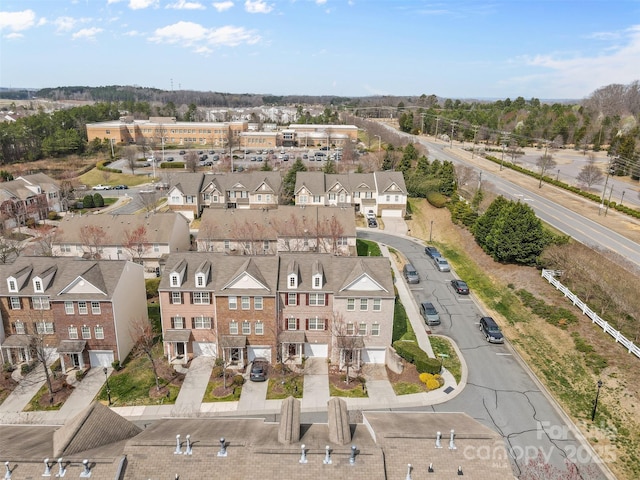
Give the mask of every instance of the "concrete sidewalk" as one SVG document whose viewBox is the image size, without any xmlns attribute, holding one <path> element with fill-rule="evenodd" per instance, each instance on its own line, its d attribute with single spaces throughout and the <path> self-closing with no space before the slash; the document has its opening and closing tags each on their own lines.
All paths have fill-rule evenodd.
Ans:
<svg viewBox="0 0 640 480">
<path fill-rule="evenodd" d="M 36 394 L 44 384 L 46 380 L 42 365 L 39 365 L 25 376 L 21 378 L 18 374 L 19 384 L 4 401 L 0 406 L 0 415 L 4 416 L 4 414 L 22 412 Z"/>
<path fill-rule="evenodd" d="M 415 333 L 418 344 L 431 358 L 436 358 L 431 345 L 426 330 L 424 322 L 418 310 L 415 299 L 409 290 L 402 274 L 398 269 L 394 262 L 386 245 L 379 244 L 382 255 L 389 258 L 396 279 L 395 284 L 401 301 L 403 305 L 408 318 Z"/>
<path fill-rule="evenodd" d="M 69 397 L 62 406 L 59 411 L 60 416 L 68 419 L 74 416 L 92 403 L 99 392 L 105 384 L 105 376 L 103 368 L 99 367 L 94 367 L 89 369 L 84 378 L 80 381 L 75 383 L 73 391 Z M 107 367 L 107 375 L 111 375 L 113 368 Z"/>
</svg>

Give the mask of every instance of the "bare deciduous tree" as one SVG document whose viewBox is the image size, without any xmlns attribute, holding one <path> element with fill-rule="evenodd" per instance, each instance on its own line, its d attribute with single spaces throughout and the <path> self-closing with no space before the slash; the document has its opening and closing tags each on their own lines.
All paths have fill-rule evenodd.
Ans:
<svg viewBox="0 0 640 480">
<path fill-rule="evenodd" d="M 92 259 L 101 259 L 102 247 L 109 242 L 109 236 L 105 230 L 102 227 L 94 225 L 86 225 L 81 227 L 79 236 L 84 252 Z"/>
<path fill-rule="evenodd" d="M 540 169 L 540 175 L 539 188 L 542 188 L 543 178 L 546 172 L 551 169 L 555 168 L 556 163 L 551 154 L 546 153 L 539 157 L 536 162 L 537 167 Z"/>
<path fill-rule="evenodd" d="M 19 255 L 22 250 L 22 242 L 14 238 L 5 236 L 0 236 L 0 263 L 4 264 L 11 262 Z"/>
<path fill-rule="evenodd" d="M 143 224 L 139 227 L 131 229 L 125 229 L 122 241 L 122 246 L 129 254 L 134 262 L 142 265 L 144 256 L 148 252 L 150 247 L 146 228 Z"/>
<path fill-rule="evenodd" d="M 194 151 L 189 151 L 184 157 L 185 165 L 186 169 L 191 172 L 196 172 L 198 165 L 198 156 L 196 152 Z"/>
<path fill-rule="evenodd" d="M 146 355 L 150 362 L 154 377 L 157 391 L 160 391 L 160 382 L 157 370 L 156 359 L 153 354 L 153 349 L 158 339 L 158 336 L 154 330 L 152 324 L 148 319 L 142 317 L 133 320 L 130 326 L 130 333 L 132 337 L 137 340 L 134 349 L 137 352 Z"/>
<path fill-rule="evenodd" d="M 339 351 L 339 361 L 340 369 L 346 368 L 346 384 L 350 383 L 350 370 L 354 365 L 359 367 L 359 362 L 355 360 L 357 359 L 363 344 L 362 336 L 358 336 L 358 325 L 352 322 L 347 321 L 343 314 L 334 312 L 331 322 L 330 329 L 334 344 Z"/>
<path fill-rule="evenodd" d="M 53 256 L 53 246 L 55 238 L 56 233 L 56 229 L 54 226 L 45 224 L 38 227 L 38 235 L 35 240 L 37 248 L 37 254 L 41 256 Z"/>
<path fill-rule="evenodd" d="M 137 147 L 131 145 L 124 148 L 123 155 L 126 161 L 127 166 L 131 169 L 132 174 L 135 174 L 135 169 L 137 165 L 138 151 Z"/>
<path fill-rule="evenodd" d="M 592 185 L 601 183 L 604 178 L 602 171 L 595 163 L 595 156 L 591 153 L 589 155 L 589 159 L 587 163 L 581 170 L 576 177 L 578 181 L 584 184 L 590 189 Z"/>
</svg>

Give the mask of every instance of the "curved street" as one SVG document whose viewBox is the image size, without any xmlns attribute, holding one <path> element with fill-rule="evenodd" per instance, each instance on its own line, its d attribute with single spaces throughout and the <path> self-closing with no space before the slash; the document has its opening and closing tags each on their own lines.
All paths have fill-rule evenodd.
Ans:
<svg viewBox="0 0 640 480">
<path fill-rule="evenodd" d="M 440 314 L 442 324 L 432 328 L 433 333 L 449 336 L 455 341 L 463 354 L 468 368 L 468 378 L 464 390 L 451 400 L 442 404 L 416 408 L 398 408 L 402 410 L 445 412 L 464 412 L 502 435 L 510 452 L 516 474 L 530 460 L 534 459 L 540 450 L 549 463 L 563 469 L 565 458 L 579 466 L 597 465 L 600 461 L 569 419 L 549 396 L 532 373 L 508 343 L 497 345 L 487 343 L 478 330 L 478 320 L 482 313 L 472 296 L 458 296 L 452 289 L 449 282 L 456 274 L 436 271 L 432 263 L 424 253 L 424 246 L 411 238 L 394 236 L 368 230 L 358 230 L 358 237 L 382 243 L 402 252 L 417 269 L 422 280 L 419 284 L 411 285 L 410 289 L 417 303 L 427 299 L 434 303 Z"/>
</svg>

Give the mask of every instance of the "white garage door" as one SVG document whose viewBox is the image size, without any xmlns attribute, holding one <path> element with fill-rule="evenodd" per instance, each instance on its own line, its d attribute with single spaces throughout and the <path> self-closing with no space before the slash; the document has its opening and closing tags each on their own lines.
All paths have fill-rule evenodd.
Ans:
<svg viewBox="0 0 640 480">
<path fill-rule="evenodd" d="M 402 210 L 390 209 L 383 209 L 381 212 L 381 216 L 384 217 L 398 217 L 398 218 L 402 217 Z"/>
<path fill-rule="evenodd" d="M 193 348 L 194 356 L 216 357 L 216 344 L 209 342 L 193 342 Z"/>
<path fill-rule="evenodd" d="M 111 367 L 114 360 L 114 355 L 112 351 L 97 351 L 93 350 L 89 352 L 90 363 L 91 367 Z"/>
<path fill-rule="evenodd" d="M 362 361 L 366 363 L 381 364 L 385 364 L 385 356 L 386 348 L 369 348 L 362 350 Z"/>
<path fill-rule="evenodd" d="M 307 357 L 315 357 L 324 358 L 328 357 L 328 344 L 304 343 L 304 355 Z"/>
<path fill-rule="evenodd" d="M 248 361 L 251 362 L 257 357 L 266 358 L 271 364 L 271 348 L 267 346 L 256 346 L 254 347 L 248 347 L 247 350 L 248 357 Z"/>
</svg>

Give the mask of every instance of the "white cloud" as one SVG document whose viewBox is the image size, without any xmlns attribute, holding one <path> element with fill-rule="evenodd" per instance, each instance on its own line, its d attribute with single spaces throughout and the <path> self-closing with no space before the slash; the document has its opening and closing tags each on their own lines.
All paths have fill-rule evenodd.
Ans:
<svg viewBox="0 0 640 480">
<path fill-rule="evenodd" d="M 269 5 L 263 0 L 245 0 L 245 10 L 249 13 L 270 13 L 273 9 L 273 5 Z"/>
<path fill-rule="evenodd" d="M 24 35 L 20 33 L 14 32 L 13 32 L 4 36 L 3 38 L 10 39 L 15 39 L 24 38 Z"/>
<path fill-rule="evenodd" d="M 18 12 L 0 12 L 0 30 L 7 29 L 16 32 L 22 31 L 30 28 L 34 26 L 36 16 L 34 11 L 30 9 Z"/>
<path fill-rule="evenodd" d="M 567 97 L 574 98 L 578 95 L 586 95 L 603 86 L 614 83 L 626 84 L 638 79 L 638 60 L 640 56 L 640 25 L 635 25 L 623 32 L 619 43 L 607 47 L 601 51 L 590 55 L 575 55 L 570 58 L 566 58 L 560 54 L 540 54 L 533 57 L 524 57 L 525 63 L 530 66 L 539 68 L 546 71 L 531 76 L 517 79 L 518 82 L 522 81 L 530 83 L 539 82 L 541 75 L 549 90 L 554 92 L 557 97 Z"/>
<path fill-rule="evenodd" d="M 142 35 L 142 32 L 140 32 L 136 30 L 133 30 L 123 33 L 124 36 L 134 37 Z"/>
<path fill-rule="evenodd" d="M 234 2 L 230 0 L 228 1 L 219 2 L 215 2 L 211 5 L 219 12 L 222 12 L 230 9 L 234 6 Z"/>
<path fill-rule="evenodd" d="M 179 0 L 175 3 L 166 5 L 166 8 L 169 8 L 181 10 L 204 10 L 205 6 L 198 2 L 192 2 L 185 0 Z"/>
<path fill-rule="evenodd" d="M 229 26 L 208 29 L 197 23 L 181 21 L 174 24 L 162 28 L 156 29 L 150 40 L 156 43 L 171 44 L 180 44 L 190 48 L 195 47 L 195 51 L 199 53 L 210 53 L 212 47 L 227 46 L 237 46 L 243 44 L 256 44 L 261 38 L 252 31 L 247 30 L 241 27 Z"/>
<path fill-rule="evenodd" d="M 86 28 L 78 31 L 72 35 L 72 39 L 76 40 L 81 39 L 94 40 L 96 35 L 102 32 L 104 30 L 95 26 L 90 28 Z"/>
<path fill-rule="evenodd" d="M 107 3 L 108 5 L 121 2 L 122 1 L 124 0 L 107 0 Z"/>
<path fill-rule="evenodd" d="M 316 0 L 316 4 L 318 5 L 322 5 L 326 4 L 327 0 Z"/>
<path fill-rule="evenodd" d="M 77 21 L 73 17 L 64 16 L 63 17 L 59 17 L 54 20 L 53 23 L 56 27 L 56 32 L 60 32 L 72 30 Z"/>
<path fill-rule="evenodd" d="M 129 7 L 133 10 L 144 9 L 150 7 L 156 7 L 158 4 L 158 0 L 129 0 Z"/>
</svg>

